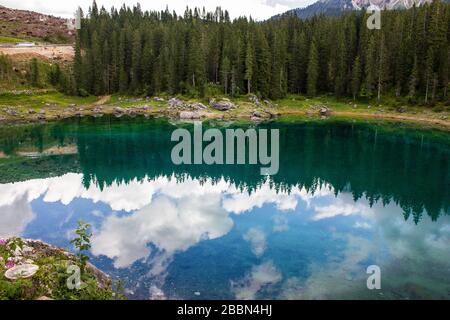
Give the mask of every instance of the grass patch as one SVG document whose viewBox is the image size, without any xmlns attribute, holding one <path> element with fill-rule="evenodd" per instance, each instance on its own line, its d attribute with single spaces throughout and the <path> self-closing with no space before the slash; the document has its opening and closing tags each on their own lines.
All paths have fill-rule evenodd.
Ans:
<svg viewBox="0 0 450 320">
<path fill-rule="evenodd" d="M 12 37 L 8 37 L 0 36 L 0 44 L 15 44 L 19 42 L 26 42 L 25 40 L 17 38 Z"/>
<path fill-rule="evenodd" d="M 60 107 L 66 107 L 72 104 L 75 104 L 79 106 L 84 105 L 88 105 L 96 102 L 98 98 L 94 96 L 83 97 L 75 96 L 68 96 L 62 93 L 55 91 L 39 92 L 35 93 L 31 90 L 30 92 L 17 94 L 13 93 L 6 93 L 0 94 L 0 107 L 16 107 L 19 109 L 37 109 L 45 107 L 49 105 Z"/>
</svg>

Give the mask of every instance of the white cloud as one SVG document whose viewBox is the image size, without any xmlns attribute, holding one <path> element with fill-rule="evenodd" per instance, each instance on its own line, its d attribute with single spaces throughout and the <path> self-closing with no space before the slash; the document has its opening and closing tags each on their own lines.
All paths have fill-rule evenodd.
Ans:
<svg viewBox="0 0 450 320">
<path fill-rule="evenodd" d="M 265 19 L 293 8 L 303 7 L 316 1 L 314 0 L 247 0 L 245 1 L 237 0 L 149 0 L 141 0 L 140 3 L 143 10 L 164 10 L 168 5 L 170 10 L 174 10 L 179 14 L 183 14 L 186 6 L 193 7 L 204 7 L 208 10 L 214 10 L 218 5 L 229 11 L 232 18 L 240 16 L 251 16 L 258 20 Z M 0 4 L 8 7 L 35 11 L 43 13 L 56 15 L 68 18 L 73 16 L 73 13 L 79 5 L 87 13 L 88 7 L 92 4 L 92 0 L 82 0 L 65 2 L 56 0 L 23 0 L 19 1 L 15 0 L 0 0 Z M 119 0 L 97 0 L 98 7 L 104 6 L 108 11 L 113 6 L 119 9 L 124 2 L 131 7 L 139 1 Z"/>
</svg>

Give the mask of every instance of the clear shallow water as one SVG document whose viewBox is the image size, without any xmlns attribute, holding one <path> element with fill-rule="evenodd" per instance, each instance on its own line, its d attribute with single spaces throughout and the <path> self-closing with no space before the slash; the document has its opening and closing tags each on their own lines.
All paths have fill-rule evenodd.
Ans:
<svg viewBox="0 0 450 320">
<path fill-rule="evenodd" d="M 170 159 L 170 135 L 175 126 L 162 120 L 104 118 L 76 120 L 55 124 L 0 128 L 0 237 L 15 235 L 42 240 L 52 244 L 72 249 L 69 243 L 78 220 L 82 219 L 93 226 L 91 261 L 102 270 L 124 281 L 129 298 L 214 299 L 404 299 L 427 298 L 450 299 L 450 183 L 449 168 L 450 144 L 448 134 L 372 124 L 332 122 L 310 123 L 274 123 L 263 126 L 280 128 L 280 172 L 270 180 L 259 175 L 259 166 L 204 166 L 180 167 L 172 165 Z M 374 264 L 380 266 L 382 274 L 382 291 L 369 291 L 366 287 L 366 268 Z"/>
</svg>

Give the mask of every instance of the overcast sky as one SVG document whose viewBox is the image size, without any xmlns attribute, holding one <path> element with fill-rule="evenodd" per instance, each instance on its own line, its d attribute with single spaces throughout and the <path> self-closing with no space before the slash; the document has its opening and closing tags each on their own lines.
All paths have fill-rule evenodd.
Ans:
<svg viewBox="0 0 450 320">
<path fill-rule="evenodd" d="M 217 5 L 229 11 L 232 18 L 244 15 L 260 20 L 268 18 L 276 14 L 281 13 L 293 8 L 304 7 L 316 1 L 317 0 L 143 0 L 139 1 L 133 0 L 96 0 L 99 8 L 103 5 L 109 10 L 112 6 L 119 7 L 125 2 L 127 5 L 131 6 L 138 2 L 140 3 L 143 9 L 151 9 L 162 10 L 168 5 L 170 10 L 174 10 L 178 13 L 183 13 L 187 5 L 191 7 L 197 6 L 200 7 L 206 6 L 206 9 L 213 10 Z M 92 0 L 22 0 L 0 0 L 0 5 L 12 8 L 29 10 L 65 17 L 71 17 L 78 6 L 81 6 L 85 12 L 92 3 Z"/>
</svg>

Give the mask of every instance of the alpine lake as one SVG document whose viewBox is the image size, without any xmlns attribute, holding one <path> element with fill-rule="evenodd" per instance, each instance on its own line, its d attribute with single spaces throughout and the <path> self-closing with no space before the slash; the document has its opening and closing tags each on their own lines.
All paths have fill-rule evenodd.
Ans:
<svg viewBox="0 0 450 320">
<path fill-rule="evenodd" d="M 272 176 L 262 176 L 258 165 L 175 165 L 171 160 L 171 151 L 176 143 L 171 141 L 171 132 L 180 127 L 193 131 L 193 124 L 159 119 L 102 117 L 98 118 L 76 118 L 48 124 L 4 125 L 0 126 L 0 238 L 15 236 L 39 240 L 73 251 L 71 243 L 79 219 L 92 225 L 92 247 L 89 253 L 91 263 L 114 278 L 122 280 L 129 299 L 450 299 L 450 136 L 448 132 L 396 123 L 331 119 L 325 120 L 280 120 L 261 124 L 205 122 L 203 128 L 254 128 L 279 129 L 279 173 Z M 381 290 L 368 290 L 369 266 L 379 266 Z"/>
</svg>

